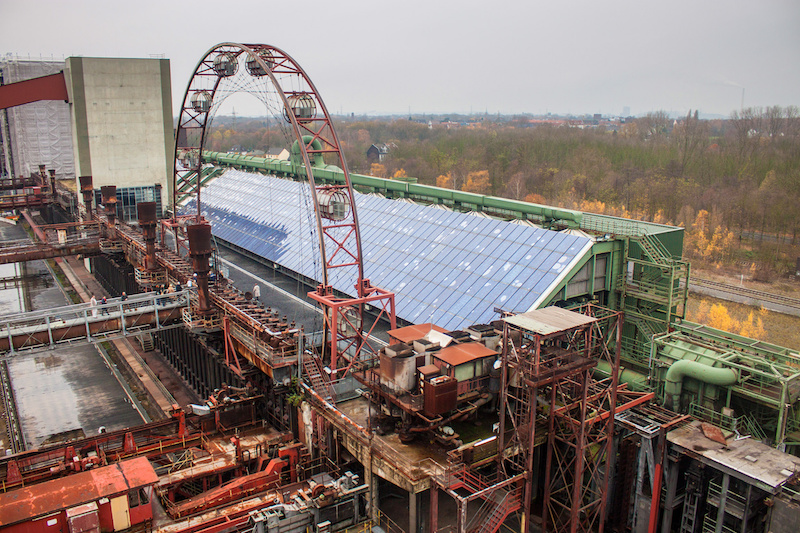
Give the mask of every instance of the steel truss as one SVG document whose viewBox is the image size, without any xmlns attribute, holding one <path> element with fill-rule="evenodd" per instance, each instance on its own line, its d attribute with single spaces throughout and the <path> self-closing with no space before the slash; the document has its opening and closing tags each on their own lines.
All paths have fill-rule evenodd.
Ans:
<svg viewBox="0 0 800 533">
<path fill-rule="evenodd" d="M 628 391 L 618 385 L 618 377 L 622 313 L 588 304 L 571 311 L 552 307 L 505 318 L 501 399 L 499 467 L 509 476 L 521 471 L 525 473 L 525 493 L 523 503 L 523 530 L 530 524 L 531 502 L 534 497 L 534 447 L 545 440 L 536 433 L 547 428 L 547 446 L 542 530 L 564 532 L 602 531 L 610 472 L 609 458 L 613 457 L 613 426 L 615 413 L 649 401 L 653 395 Z M 612 369 L 610 378 L 598 380 L 593 377 L 592 370 L 601 361 Z"/>
</svg>

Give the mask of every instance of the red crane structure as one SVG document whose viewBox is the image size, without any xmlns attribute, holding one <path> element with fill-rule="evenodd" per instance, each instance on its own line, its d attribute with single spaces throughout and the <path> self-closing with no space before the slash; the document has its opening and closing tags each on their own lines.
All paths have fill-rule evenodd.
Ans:
<svg viewBox="0 0 800 533">
<path fill-rule="evenodd" d="M 366 358 L 361 353 L 378 352 L 370 343 L 370 334 L 380 318 L 388 319 L 392 328 L 396 326 L 394 293 L 373 286 L 364 275 L 361 241 L 354 193 L 345 159 L 332 120 L 316 88 L 304 70 L 284 51 L 266 44 L 221 43 L 211 48 L 198 63 L 185 91 L 176 134 L 176 163 L 173 179 L 173 218 L 170 223 L 176 231 L 186 225 L 207 225 L 202 216 L 201 197 L 203 170 L 203 146 L 209 135 L 214 112 L 225 99 L 234 93 L 250 93 L 263 102 L 268 112 L 282 119 L 287 137 L 294 140 L 292 147 L 293 162 L 308 182 L 314 209 L 322 268 L 318 287 L 308 295 L 322 306 L 325 329 L 323 361 L 329 365 L 333 377 L 342 377 L 358 362 Z M 316 185 L 313 169 L 333 164 L 340 168 L 346 177 L 344 185 Z M 353 280 L 355 297 L 336 292 L 328 276 L 337 269 Z M 196 214 L 178 218 L 178 190 L 195 199 Z M 365 323 L 365 308 L 367 304 L 376 310 L 370 326 Z"/>
</svg>

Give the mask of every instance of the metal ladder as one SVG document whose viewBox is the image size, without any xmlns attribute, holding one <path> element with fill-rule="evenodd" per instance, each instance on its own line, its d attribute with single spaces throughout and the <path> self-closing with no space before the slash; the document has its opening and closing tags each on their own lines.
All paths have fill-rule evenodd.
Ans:
<svg viewBox="0 0 800 533">
<path fill-rule="evenodd" d="M 686 488 L 683 512 L 681 519 L 680 533 L 696 533 L 698 521 L 698 513 L 702 491 L 700 476 L 695 472 L 687 472 L 687 477 Z"/>
</svg>

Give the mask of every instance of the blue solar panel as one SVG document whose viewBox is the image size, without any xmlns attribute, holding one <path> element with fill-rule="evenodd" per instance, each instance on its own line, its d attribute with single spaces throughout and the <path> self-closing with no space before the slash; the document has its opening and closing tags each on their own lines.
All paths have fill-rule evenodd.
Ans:
<svg viewBox="0 0 800 533">
<path fill-rule="evenodd" d="M 356 194 L 364 263 L 364 275 L 375 285 L 395 292 L 397 315 L 412 322 L 433 322 L 446 329 L 457 329 L 496 318 L 495 307 L 518 312 L 527 311 L 565 275 L 575 260 L 588 253 L 591 243 L 588 238 L 462 213 L 391 200 L 372 195 Z M 211 222 L 214 236 L 234 244 L 310 278 L 319 279 L 321 272 L 316 225 L 307 184 L 262 175 L 230 170 L 202 189 L 203 213 Z M 329 281 L 338 290 L 353 295 L 356 276 L 355 266 L 329 270 Z"/>
</svg>

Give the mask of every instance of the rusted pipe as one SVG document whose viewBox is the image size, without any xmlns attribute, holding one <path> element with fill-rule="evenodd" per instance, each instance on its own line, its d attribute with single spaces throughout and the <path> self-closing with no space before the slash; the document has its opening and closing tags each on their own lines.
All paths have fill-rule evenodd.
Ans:
<svg viewBox="0 0 800 533">
<path fill-rule="evenodd" d="M 94 188 L 93 187 L 93 179 L 91 175 L 79 177 L 80 190 L 88 216 L 88 220 L 93 220 L 93 212 L 92 208 Z"/>
<path fill-rule="evenodd" d="M 212 253 L 211 238 L 211 226 L 208 224 L 193 224 L 186 227 L 190 250 L 189 254 L 192 260 L 192 268 L 196 276 L 198 296 L 198 312 L 205 315 L 211 311 L 210 298 L 208 283 L 209 271 L 209 259 Z"/>
<path fill-rule="evenodd" d="M 137 204 L 137 216 L 142 233 L 146 251 L 144 258 L 144 269 L 150 272 L 157 270 L 158 267 L 155 248 L 157 219 L 156 202 L 141 202 Z"/>
<path fill-rule="evenodd" d="M 45 234 L 33 219 L 29 212 L 27 210 L 23 210 L 22 213 L 23 216 L 30 226 L 31 230 L 42 243 L 47 243 L 47 238 Z"/>
<path fill-rule="evenodd" d="M 101 189 L 102 203 L 105 209 L 108 226 L 112 231 L 115 226 L 116 222 L 116 206 L 117 202 L 116 193 L 116 186 L 111 185 L 109 186 L 102 186 Z M 115 232 L 111 231 L 109 237 L 113 238 Z"/>
</svg>

